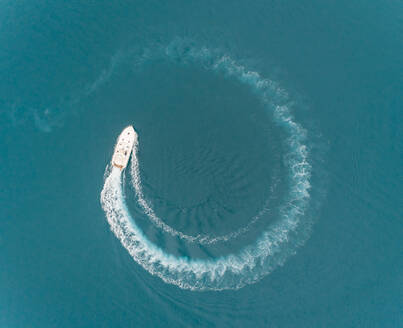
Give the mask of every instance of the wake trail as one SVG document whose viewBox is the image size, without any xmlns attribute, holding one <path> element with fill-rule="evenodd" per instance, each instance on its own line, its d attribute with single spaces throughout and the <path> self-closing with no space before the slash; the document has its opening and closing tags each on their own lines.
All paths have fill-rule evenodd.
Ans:
<svg viewBox="0 0 403 328">
<path fill-rule="evenodd" d="M 201 260 L 175 256 L 166 252 L 154 244 L 146 237 L 130 215 L 125 202 L 122 190 L 122 177 L 119 168 L 113 168 L 106 180 L 101 195 L 101 202 L 112 231 L 128 251 L 135 261 L 145 268 L 150 273 L 158 276 L 164 281 L 178 286 L 185 289 L 198 290 L 210 289 L 215 290 L 239 288 L 245 284 L 257 281 L 262 272 L 262 263 L 268 256 L 275 253 L 279 244 L 287 238 L 286 232 L 287 226 L 278 227 L 271 232 L 266 234 L 252 247 L 247 247 L 238 254 L 221 257 L 214 259 Z M 263 271 L 267 273 L 273 269 L 269 267 Z M 290 222 L 288 228 L 292 227 Z"/>
<path fill-rule="evenodd" d="M 288 136 L 284 141 L 287 150 L 283 160 L 287 169 L 288 193 L 279 209 L 278 220 L 266 228 L 254 242 L 242 248 L 239 252 L 215 258 L 203 259 L 176 256 L 165 251 L 150 241 L 138 226 L 128 210 L 123 192 L 122 175 L 119 169 L 113 168 L 105 173 L 105 182 L 101 195 L 101 204 L 113 232 L 135 261 L 151 274 L 160 277 L 164 282 L 176 285 L 181 288 L 193 290 L 212 290 L 237 289 L 257 281 L 285 262 L 288 257 L 295 253 L 296 248 L 304 243 L 308 236 L 312 220 L 306 213 L 309 204 L 310 190 L 311 166 L 309 162 L 309 149 L 306 144 L 307 140 L 306 132 L 294 119 L 288 107 L 287 93 L 274 82 L 261 77 L 259 73 L 248 70 L 226 55 L 221 55 L 204 47 L 197 48 L 178 38 L 166 47 L 156 51 L 155 57 L 160 56 L 181 64 L 195 63 L 206 69 L 237 80 L 246 85 L 258 96 L 278 126 L 282 128 Z M 244 230 L 239 230 L 230 235 L 213 237 L 205 235 L 190 236 L 176 230 L 165 223 L 156 215 L 150 204 L 146 200 L 141 185 L 138 156 L 138 140 L 133 149 L 131 167 L 131 176 L 138 203 L 153 223 L 168 233 L 192 243 L 207 244 L 234 238 Z M 255 219 L 251 219 L 252 225 Z"/>
</svg>

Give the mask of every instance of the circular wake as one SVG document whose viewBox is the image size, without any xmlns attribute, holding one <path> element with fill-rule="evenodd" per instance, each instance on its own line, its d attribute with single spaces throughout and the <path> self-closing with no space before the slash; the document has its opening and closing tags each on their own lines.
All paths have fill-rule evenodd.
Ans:
<svg viewBox="0 0 403 328">
<path fill-rule="evenodd" d="M 122 176 L 119 169 L 114 168 L 106 174 L 105 184 L 101 193 L 101 203 L 112 230 L 136 262 L 153 275 L 157 275 L 164 281 L 185 289 L 198 290 L 212 290 L 235 289 L 257 281 L 269 273 L 277 266 L 282 264 L 290 254 L 294 253 L 296 247 L 305 241 L 311 222 L 305 213 L 309 202 L 311 167 L 308 161 L 309 157 L 305 131 L 293 118 L 287 105 L 287 94 L 274 82 L 261 77 L 259 73 L 247 70 L 244 66 L 240 65 L 228 56 L 219 54 L 206 48 L 198 48 L 179 40 L 160 50 L 158 54 L 175 61 L 196 63 L 207 70 L 216 72 L 235 79 L 248 86 L 260 99 L 274 119 L 275 123 L 284 129 L 288 137 L 285 141 L 287 149 L 283 162 L 288 171 L 288 193 L 280 209 L 280 217 L 263 232 L 257 240 L 236 253 L 212 259 L 196 259 L 171 255 L 150 241 L 132 218 L 126 205 L 122 189 Z M 146 200 L 142 192 L 136 143 L 133 150 L 131 169 L 132 181 L 139 205 L 155 225 L 172 235 L 194 243 L 209 244 L 234 238 L 243 233 L 260 217 L 262 212 L 252 219 L 247 226 L 227 235 L 214 237 L 207 235 L 189 236 L 172 228 L 156 216 L 151 206 Z"/>
</svg>

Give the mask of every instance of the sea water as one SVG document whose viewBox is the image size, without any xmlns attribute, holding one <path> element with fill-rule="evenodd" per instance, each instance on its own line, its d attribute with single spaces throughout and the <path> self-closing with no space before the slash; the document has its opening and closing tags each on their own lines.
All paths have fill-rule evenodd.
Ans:
<svg viewBox="0 0 403 328">
<path fill-rule="evenodd" d="M 398 3 L 364 2 L 256 2 L 252 3 L 212 2 L 108 2 L 86 3 L 3 1 L 0 5 L 0 162 L 0 327 L 397 327 L 402 324 L 401 195 L 401 87 L 402 83 L 401 8 Z M 114 145 L 121 130 L 131 123 L 139 135 L 127 168 L 122 172 L 109 166 Z"/>
</svg>

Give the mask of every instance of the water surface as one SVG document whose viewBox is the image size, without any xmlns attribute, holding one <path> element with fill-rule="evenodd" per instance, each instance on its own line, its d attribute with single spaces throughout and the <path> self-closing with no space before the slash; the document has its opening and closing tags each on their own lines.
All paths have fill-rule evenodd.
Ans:
<svg viewBox="0 0 403 328">
<path fill-rule="evenodd" d="M 402 106 L 401 7 L 396 3 L 370 2 L 257 2 L 249 4 L 210 1 L 196 4 L 186 2 L 84 3 L 45 2 L 39 3 L 3 1 L 0 5 L 0 150 L 0 265 L 0 325 L 6 327 L 212 327 L 400 327 L 402 319 L 401 204 L 401 134 L 399 110 Z M 133 182 L 133 160 L 118 185 L 128 215 L 124 216 L 147 239 L 143 261 L 129 253 L 113 232 L 101 204 L 101 193 L 109 174 L 108 165 L 118 133 L 128 124 L 134 124 L 139 136 L 137 160 L 142 195 L 155 217 L 139 201 L 139 190 Z M 153 263 L 147 255 L 153 248 L 172 262 L 149 267 Z M 195 280 L 196 261 L 204 274 Z M 213 276 L 215 263 L 223 263 Z"/>
</svg>

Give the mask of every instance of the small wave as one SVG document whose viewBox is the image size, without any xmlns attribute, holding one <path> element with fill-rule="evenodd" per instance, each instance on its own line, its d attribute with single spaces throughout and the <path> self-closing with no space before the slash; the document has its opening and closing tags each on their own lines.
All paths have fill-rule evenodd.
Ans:
<svg viewBox="0 0 403 328">
<path fill-rule="evenodd" d="M 142 190 L 142 186 L 139 168 L 139 163 L 137 155 L 138 145 L 137 140 L 133 147 L 131 166 L 131 170 L 132 184 L 134 188 L 138 202 L 144 212 L 156 226 L 172 236 L 177 237 L 192 243 L 198 243 L 204 245 L 214 244 L 220 242 L 226 242 L 239 236 L 249 231 L 252 226 L 266 213 L 268 212 L 268 205 L 269 201 L 267 200 L 262 210 L 260 210 L 258 214 L 252 218 L 246 226 L 242 227 L 235 231 L 221 236 L 212 236 L 205 234 L 201 234 L 194 236 L 185 234 L 173 228 L 167 224 L 160 218 L 157 216 L 149 203 L 145 198 Z"/>
</svg>

